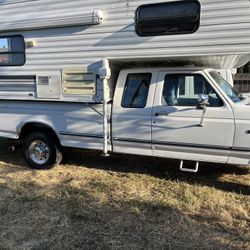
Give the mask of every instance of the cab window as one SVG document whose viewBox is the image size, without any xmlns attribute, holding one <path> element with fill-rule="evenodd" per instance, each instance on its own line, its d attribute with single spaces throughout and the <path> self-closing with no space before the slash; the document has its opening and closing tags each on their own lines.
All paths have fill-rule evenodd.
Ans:
<svg viewBox="0 0 250 250">
<path fill-rule="evenodd" d="M 209 96 L 209 105 L 207 106 L 214 107 L 218 107 L 223 106 L 223 103 L 214 90 L 206 80 L 201 75 L 195 74 L 169 74 L 165 76 L 164 85 L 162 99 L 162 104 L 169 106 L 197 106 L 198 102 L 198 98 L 199 94 L 205 94 Z"/>
<path fill-rule="evenodd" d="M 124 92 L 122 100 L 122 107 L 129 108 L 143 108 L 146 106 L 149 89 L 150 84 L 152 75 L 151 73 L 137 73 L 133 74 L 129 74 L 126 80 Z"/>
</svg>

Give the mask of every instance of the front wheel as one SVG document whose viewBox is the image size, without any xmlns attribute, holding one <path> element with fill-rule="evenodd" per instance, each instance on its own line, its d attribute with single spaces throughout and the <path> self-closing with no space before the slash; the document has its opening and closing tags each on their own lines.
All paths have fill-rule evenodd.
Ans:
<svg viewBox="0 0 250 250">
<path fill-rule="evenodd" d="M 56 142 L 53 138 L 53 136 L 48 133 L 36 132 L 32 133 L 26 137 L 23 143 L 23 154 L 26 161 L 31 168 L 36 169 L 49 169 L 57 165 L 61 162 L 62 158 L 62 154 L 59 148 L 56 144 Z"/>
</svg>

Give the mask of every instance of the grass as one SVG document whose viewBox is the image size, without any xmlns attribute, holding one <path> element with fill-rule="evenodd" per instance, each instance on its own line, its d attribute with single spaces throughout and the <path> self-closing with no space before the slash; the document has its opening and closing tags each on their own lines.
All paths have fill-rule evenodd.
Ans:
<svg viewBox="0 0 250 250">
<path fill-rule="evenodd" d="M 179 172 L 177 166 L 178 162 L 164 159 L 158 159 L 132 156 L 114 155 L 109 158 L 101 158 L 97 152 L 75 151 L 71 150 L 67 151 L 63 164 L 51 170 L 41 171 L 36 171 L 28 169 L 19 152 L 9 153 L 6 148 L 6 143 L 2 142 L 0 150 L 0 249 L 31 249 L 35 250 L 52 249 L 175 249 L 250 249 L 250 168 L 209 164 L 202 164 L 199 174 L 188 174 Z"/>
</svg>

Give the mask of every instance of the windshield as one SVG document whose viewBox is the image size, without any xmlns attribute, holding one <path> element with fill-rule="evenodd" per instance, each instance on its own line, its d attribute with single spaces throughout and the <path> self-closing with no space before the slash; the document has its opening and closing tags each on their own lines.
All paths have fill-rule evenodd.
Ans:
<svg viewBox="0 0 250 250">
<path fill-rule="evenodd" d="M 238 94 L 234 89 L 225 79 L 221 77 L 219 73 L 215 71 L 208 72 L 211 76 L 216 82 L 225 93 L 232 101 L 236 103 L 236 102 L 240 102 L 241 100 Z"/>
</svg>

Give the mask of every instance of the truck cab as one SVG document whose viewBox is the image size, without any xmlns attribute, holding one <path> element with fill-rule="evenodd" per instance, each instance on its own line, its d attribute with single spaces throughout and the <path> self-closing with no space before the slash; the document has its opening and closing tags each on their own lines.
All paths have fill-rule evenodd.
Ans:
<svg viewBox="0 0 250 250">
<path fill-rule="evenodd" d="M 139 69 L 121 70 L 117 83 L 113 102 L 112 115 L 112 142 L 113 151 L 123 153 L 155 156 L 185 160 L 239 164 L 249 164 L 250 143 L 249 139 L 250 129 L 250 109 L 245 100 L 241 99 L 229 84 L 214 69 L 192 68 L 143 68 Z M 207 97 L 207 103 L 202 108 L 199 104 L 199 99 L 202 95 Z"/>
</svg>

